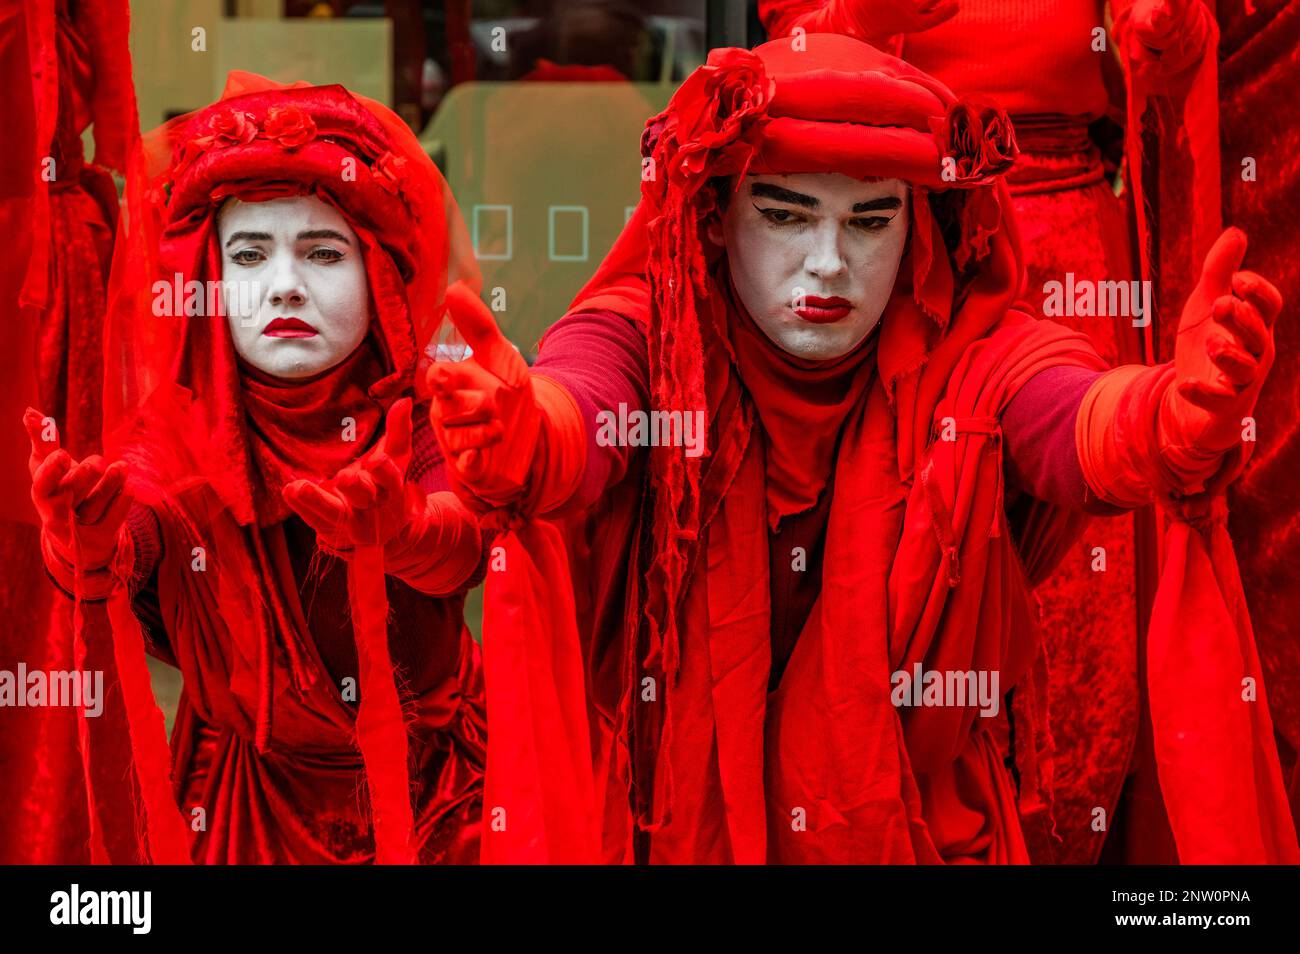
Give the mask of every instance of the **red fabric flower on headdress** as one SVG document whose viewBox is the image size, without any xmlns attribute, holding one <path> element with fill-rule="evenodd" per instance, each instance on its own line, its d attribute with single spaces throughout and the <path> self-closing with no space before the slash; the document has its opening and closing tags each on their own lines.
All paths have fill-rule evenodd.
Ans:
<svg viewBox="0 0 1300 954">
<path fill-rule="evenodd" d="M 748 50 L 724 49 L 711 55 L 708 63 L 689 76 L 664 112 L 650 121 L 641 142 L 643 153 L 665 169 L 671 182 L 687 194 L 694 193 L 705 180 L 722 172 L 744 173 L 756 150 L 752 134 L 762 126 L 775 87 L 761 59 Z M 654 196 L 660 195 L 664 187 L 658 174 L 644 177 L 644 187 Z"/>
<path fill-rule="evenodd" d="M 936 121 L 936 134 L 945 162 L 952 161 L 943 178 L 957 185 L 982 183 L 1008 170 L 1019 153 L 1010 119 L 1002 108 L 985 103 L 958 101 L 951 106 L 942 122 Z"/>
<path fill-rule="evenodd" d="M 211 132 L 211 139 L 214 144 L 224 147 L 245 145 L 250 142 L 257 136 L 258 130 L 253 118 L 250 114 L 241 110 L 231 110 L 213 115 L 209 128 Z"/>
<path fill-rule="evenodd" d="M 268 109 L 263 129 L 265 137 L 290 150 L 297 149 L 314 139 L 317 134 L 317 126 L 310 116 L 297 106 L 290 105 Z"/>
</svg>

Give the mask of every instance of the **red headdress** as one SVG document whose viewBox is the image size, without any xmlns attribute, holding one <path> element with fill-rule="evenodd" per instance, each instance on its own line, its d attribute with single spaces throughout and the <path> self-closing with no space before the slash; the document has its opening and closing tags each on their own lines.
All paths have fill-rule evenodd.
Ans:
<svg viewBox="0 0 1300 954">
<path fill-rule="evenodd" d="M 222 581 L 190 598 L 212 600 L 236 643 L 230 679 L 257 679 L 254 738 L 259 749 L 270 743 L 273 659 L 285 653 L 296 685 L 310 685 L 319 674 L 294 620 L 293 581 L 262 536 L 289 514 L 280 494 L 285 483 L 300 477 L 327 478 L 368 449 L 379 436 L 387 408 L 416 388 L 416 369 L 440 326 L 448 274 L 478 286 L 465 232 L 446 184 L 407 128 L 390 110 L 338 86 L 279 85 L 248 73 L 232 73 L 222 99 L 204 110 L 173 120 L 145 138 L 129 169 L 123 227 L 110 284 L 105 369 L 105 430 L 108 452 L 132 463 L 129 487 L 137 498 L 169 516 L 190 538 L 222 551 Z M 338 210 L 357 234 L 369 284 L 373 320 L 365 343 L 333 370 L 302 383 L 275 382 L 239 364 L 219 299 L 221 272 L 216 213 L 229 197 L 251 202 L 300 195 L 315 196 Z M 406 742 L 387 649 L 383 571 L 357 560 L 349 569 L 362 682 L 357 732 L 369 782 L 379 860 L 411 858 Z M 146 808 L 152 858 L 176 861 L 183 855 L 165 792 L 167 754 L 144 670 L 141 634 L 120 591 L 109 602 L 136 763 Z M 351 425 L 354 437 L 340 439 L 340 428 Z"/>
<path fill-rule="evenodd" d="M 448 275 L 478 279 L 448 187 L 403 123 L 389 110 L 338 87 L 284 86 L 236 71 L 221 99 L 210 107 L 172 121 L 149 135 L 130 169 L 123 244 L 118 249 L 111 286 L 105 416 L 106 434 L 130 444 L 119 428 L 136 422 L 142 406 L 169 417 L 187 437 L 184 460 L 154 458 L 152 469 L 175 481 L 199 472 L 222 489 L 225 501 L 241 523 L 277 521 L 285 515 L 277 486 L 262 486 L 295 469 L 305 476 L 347 461 L 319 458 L 321 448 L 301 449 L 300 460 L 271 463 L 271 456 L 285 456 L 287 437 L 266 453 L 248 442 L 239 395 L 240 373 L 223 315 L 174 314 L 193 293 L 208 301 L 203 283 L 221 280 L 216 225 L 218 208 L 231 197 L 255 202 L 283 196 L 313 195 L 338 209 L 360 238 L 373 307 L 372 339 L 381 361 L 378 376 L 361 384 L 368 412 L 353 447 L 363 449 L 368 443 L 364 429 L 377 427 L 384 408 L 414 386 L 416 365 L 438 329 Z"/>
</svg>

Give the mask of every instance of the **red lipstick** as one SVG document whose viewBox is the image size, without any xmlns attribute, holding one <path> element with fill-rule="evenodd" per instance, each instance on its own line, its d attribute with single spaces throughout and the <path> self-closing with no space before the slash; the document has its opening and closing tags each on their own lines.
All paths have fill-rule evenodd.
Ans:
<svg viewBox="0 0 1300 954">
<path fill-rule="evenodd" d="M 263 331 L 264 336 L 276 338 L 306 338 L 313 337 L 318 334 L 317 330 L 304 321 L 296 317 L 280 317 L 272 320 Z"/>
<path fill-rule="evenodd" d="M 795 313 L 802 319 L 813 323 L 831 323 L 844 319 L 853 309 L 852 303 L 845 299 L 838 297 L 830 297 L 826 298 L 810 295 L 804 297 L 803 304 L 793 309 Z"/>
</svg>

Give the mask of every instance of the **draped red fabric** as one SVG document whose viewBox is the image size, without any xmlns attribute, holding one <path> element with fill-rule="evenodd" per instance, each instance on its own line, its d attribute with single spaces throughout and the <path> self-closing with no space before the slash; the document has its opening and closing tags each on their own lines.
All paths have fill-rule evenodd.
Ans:
<svg viewBox="0 0 1300 954">
<path fill-rule="evenodd" d="M 765 461 L 768 522 L 774 528 L 781 518 L 812 508 L 830 478 L 835 447 L 843 422 L 868 385 L 869 375 L 861 371 L 875 356 L 876 337 L 873 333 L 849 353 L 832 362 L 817 362 L 795 357 L 781 350 L 759 329 L 738 298 L 729 275 L 720 285 L 730 311 L 739 316 L 730 339 L 740 374 L 753 401 L 764 430 L 769 436 Z"/>
<path fill-rule="evenodd" d="M 1161 474 L 1161 466 L 1139 449 L 1174 370 L 1170 365 L 1135 372 L 1136 384 L 1118 391 L 1095 385 L 1085 397 L 1075 429 L 1081 464 L 1092 487 L 1114 487 L 1116 478 L 1151 487 L 1165 519 L 1161 573 L 1153 607 L 1147 649 L 1146 685 L 1155 771 L 1178 859 L 1186 863 L 1294 864 L 1300 856 L 1279 760 L 1262 672 L 1236 560 L 1226 526 L 1225 487 L 1238 476 L 1252 448 L 1248 442 L 1231 454 L 1202 490 L 1191 494 Z M 1161 457 L 1178 460 L 1180 447 L 1160 448 Z M 1105 448 L 1114 433 L 1114 453 Z M 1094 418 L 1107 422 L 1104 429 L 1093 424 Z"/>
<path fill-rule="evenodd" d="M 1226 512 L 1221 496 L 1204 534 L 1183 520 L 1172 522 L 1165 538 L 1166 556 L 1148 644 L 1148 682 L 1157 771 L 1181 863 L 1296 864 L 1300 856 L 1276 749 L 1264 681 L 1232 543 L 1226 529 Z"/>
<path fill-rule="evenodd" d="M 24 406 L 39 406 L 55 420 L 64 446 L 79 458 L 100 449 L 102 326 L 106 283 L 117 216 L 117 192 L 108 170 L 121 171 L 138 130 L 127 40 L 129 21 L 126 0 L 21 0 L 0 9 L 0 57 L 7 94 L 0 104 L 0 121 L 7 134 L 0 166 L 0 225 L 11 249 L 0 269 L 0 299 L 9 309 L 0 329 L 0 348 L 9 358 L 0 421 L 0 559 L 8 572 L 0 592 L 0 611 L 9 622 L 0 643 L 0 668 L 13 672 L 21 662 L 31 671 L 102 671 L 106 706 L 99 716 L 88 719 L 82 710 L 51 707 L 6 709 L 0 740 L 0 798 L 8 807 L 0 826 L 0 862 L 68 862 L 100 860 L 108 849 L 82 789 L 92 782 L 108 816 L 129 817 L 132 794 L 121 741 L 127 736 L 112 653 L 86 643 L 72 605 L 48 585 L 41 562 L 20 420 Z M 81 137 L 89 126 L 96 144 L 93 162 L 84 158 Z"/>
<path fill-rule="evenodd" d="M 575 618 L 573 589 L 567 585 L 569 565 L 561 535 L 552 523 L 535 520 L 498 541 L 485 590 L 485 669 L 491 733 L 484 805 L 483 859 L 484 863 L 561 864 L 595 863 L 601 859 L 601 834 L 583 664 Z"/>
<path fill-rule="evenodd" d="M 1287 224 L 1300 214 L 1300 102 L 1292 95 L 1300 68 L 1300 7 L 1280 0 L 1262 0 L 1251 7 L 1217 4 L 1222 37 L 1220 65 L 1222 186 L 1225 219 L 1266 240 L 1252 244 L 1248 265 L 1274 282 L 1287 303 L 1300 302 L 1300 263 L 1293 232 Z M 1238 482 L 1229 489 L 1229 521 L 1269 692 L 1270 711 L 1283 746 L 1283 767 L 1290 772 L 1293 816 L 1300 825 L 1300 643 L 1295 639 L 1295 620 L 1300 617 L 1300 595 L 1291 583 L 1290 569 L 1300 560 L 1300 500 L 1293 491 L 1295 474 L 1300 466 L 1300 420 L 1295 413 L 1299 365 L 1293 361 L 1277 361 L 1261 393 L 1255 416 L 1261 425 L 1257 450 Z M 1274 328 L 1278 354 L 1296 354 L 1300 346 L 1300 325 L 1284 318 Z M 1176 261 L 1183 261 L 1182 235 L 1165 231 L 1161 234 L 1162 256 L 1169 245 Z M 1163 191 L 1159 200 L 1164 208 L 1170 198 Z"/>
</svg>

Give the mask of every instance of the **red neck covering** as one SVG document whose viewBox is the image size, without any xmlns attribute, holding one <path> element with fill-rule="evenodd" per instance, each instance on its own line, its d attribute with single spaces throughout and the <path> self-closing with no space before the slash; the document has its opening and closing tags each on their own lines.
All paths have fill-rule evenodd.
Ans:
<svg viewBox="0 0 1300 954">
<path fill-rule="evenodd" d="M 832 472 L 836 448 L 847 415 L 863 396 L 874 372 L 878 323 L 855 348 L 835 359 L 820 361 L 801 358 L 780 348 L 760 329 L 739 298 L 729 274 L 715 285 L 721 288 L 726 306 L 727 326 L 740 380 L 753 401 L 765 438 L 766 497 L 769 525 L 774 531 L 782 518 L 808 510 L 817 502 Z"/>
<path fill-rule="evenodd" d="M 370 386 L 388 375 L 386 364 L 373 337 L 368 335 L 359 347 L 340 364 L 307 380 L 279 380 L 240 361 L 240 386 L 247 418 L 249 449 L 256 483 L 257 507 L 265 522 L 278 522 L 290 514 L 280 492 L 287 483 L 302 478 L 325 480 L 336 474 L 376 440 L 385 408 L 370 393 Z M 350 418 L 354 425 L 353 440 L 331 439 L 342 436 L 343 421 Z"/>
</svg>

